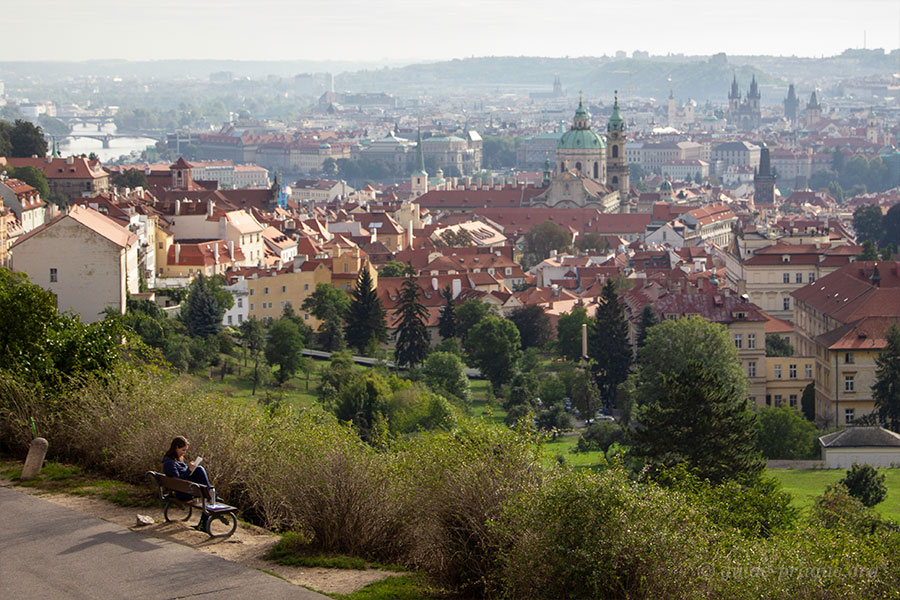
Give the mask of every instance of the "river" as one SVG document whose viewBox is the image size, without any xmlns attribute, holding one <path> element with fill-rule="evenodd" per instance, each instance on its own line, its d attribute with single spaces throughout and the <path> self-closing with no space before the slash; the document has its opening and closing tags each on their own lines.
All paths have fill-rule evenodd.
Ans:
<svg viewBox="0 0 900 600">
<path fill-rule="evenodd" d="M 112 123 L 106 123 L 99 132 L 96 125 L 77 125 L 73 127 L 71 135 L 60 142 L 60 154 L 64 156 L 97 153 L 102 163 L 112 163 L 124 156 L 128 156 L 133 152 L 141 153 L 148 146 L 156 145 L 157 140 L 143 137 L 118 137 L 110 140 L 110 148 L 104 148 L 101 140 L 82 137 L 78 137 L 79 132 L 91 135 L 106 133 L 114 134 L 117 130 L 116 125 Z"/>
</svg>

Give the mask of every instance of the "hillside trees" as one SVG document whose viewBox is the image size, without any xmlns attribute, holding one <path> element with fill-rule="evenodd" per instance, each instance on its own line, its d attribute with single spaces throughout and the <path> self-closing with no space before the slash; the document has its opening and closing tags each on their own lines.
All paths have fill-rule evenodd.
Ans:
<svg viewBox="0 0 900 600">
<path fill-rule="evenodd" d="M 40 158 L 46 157 L 48 145 L 41 129 L 28 121 L 18 119 L 12 124 L 0 120 L 0 151 L 0 155 L 18 158 L 27 158 L 35 155 Z"/>
<path fill-rule="evenodd" d="M 571 246 L 572 236 L 567 230 L 551 221 L 534 225 L 525 235 L 525 252 L 530 258 L 531 262 L 539 262 L 549 257 L 552 250 L 561 251 L 567 250 Z"/>
<path fill-rule="evenodd" d="M 208 337 L 216 334 L 222 329 L 222 320 L 224 313 L 233 305 L 233 299 L 230 293 L 222 289 L 221 275 L 210 278 L 200 274 L 192 281 L 186 298 L 182 308 L 181 317 L 187 331 L 191 336 L 200 337 Z"/>
<path fill-rule="evenodd" d="M 377 344 L 387 341 L 387 333 L 385 311 L 374 287 L 368 265 L 364 265 L 357 280 L 357 284 L 351 296 L 351 300 L 347 314 L 345 332 L 346 339 L 349 345 L 361 354 L 373 354 Z"/>
<path fill-rule="evenodd" d="M 308 312 L 321 321 L 318 331 L 315 336 L 316 341 L 323 350 L 330 351 L 340 351 L 345 347 L 344 328 L 343 320 L 349 309 L 350 298 L 343 290 L 324 283 L 318 283 L 315 291 L 304 299 L 301 308 Z"/>
</svg>

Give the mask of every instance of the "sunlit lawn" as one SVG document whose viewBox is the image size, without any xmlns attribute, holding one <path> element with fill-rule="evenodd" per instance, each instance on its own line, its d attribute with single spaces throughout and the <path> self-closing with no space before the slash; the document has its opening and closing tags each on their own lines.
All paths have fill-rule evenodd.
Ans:
<svg viewBox="0 0 900 600">
<path fill-rule="evenodd" d="M 794 496 L 794 506 L 805 508 L 811 505 L 814 498 L 822 494 L 827 486 L 840 480 L 845 476 L 847 471 L 843 469 L 768 469 L 767 473 L 780 481 L 784 489 Z M 882 469 L 878 472 L 886 475 L 885 482 L 888 492 L 885 500 L 874 507 L 880 515 L 900 521 L 900 469 Z"/>
</svg>

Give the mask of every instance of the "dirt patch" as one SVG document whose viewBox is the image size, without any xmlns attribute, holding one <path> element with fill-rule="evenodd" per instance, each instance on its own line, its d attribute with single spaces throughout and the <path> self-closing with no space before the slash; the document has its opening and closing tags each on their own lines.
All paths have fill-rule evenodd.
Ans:
<svg viewBox="0 0 900 600">
<path fill-rule="evenodd" d="M 165 522 L 162 507 L 146 508 L 123 507 L 100 499 L 49 492 L 35 488 L 16 486 L 17 490 L 125 527 L 137 532 L 189 546 L 201 551 L 254 568 L 271 572 L 292 583 L 325 593 L 348 594 L 374 582 L 403 573 L 373 569 L 362 570 L 295 567 L 280 565 L 264 558 L 279 537 L 262 528 L 240 522 L 233 536 L 225 540 L 211 539 L 206 534 L 189 528 L 200 518 L 196 511 L 190 523 Z M 140 527 L 136 526 L 137 514 L 150 516 L 155 520 L 154 524 Z M 13 482 L 0 480 L 1 484 L 8 485 Z"/>
</svg>

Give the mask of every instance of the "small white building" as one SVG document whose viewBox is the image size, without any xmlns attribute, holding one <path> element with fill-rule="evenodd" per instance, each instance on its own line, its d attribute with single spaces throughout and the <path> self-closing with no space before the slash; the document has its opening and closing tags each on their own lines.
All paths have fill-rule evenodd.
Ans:
<svg viewBox="0 0 900 600">
<path fill-rule="evenodd" d="M 900 467 L 900 435 L 880 427 L 851 427 L 846 429 L 820 437 L 819 441 L 822 449 L 822 459 L 827 468 L 849 469 L 853 464 L 868 465 L 875 467 Z"/>
<path fill-rule="evenodd" d="M 104 310 L 111 307 L 121 314 L 125 314 L 127 295 L 139 292 L 139 237 L 112 219 L 90 208 L 76 205 L 49 222 L 22 236 L 11 248 L 12 270 L 26 273 L 32 282 L 54 293 L 60 311 L 73 310 L 86 322 L 94 322 L 102 319 Z"/>
<path fill-rule="evenodd" d="M 223 326 L 238 327 L 249 318 L 248 287 L 247 280 L 242 276 L 238 276 L 236 281 L 232 285 L 223 286 L 223 289 L 229 292 L 233 298 L 233 304 L 231 308 L 227 310 L 223 316 Z"/>
</svg>

